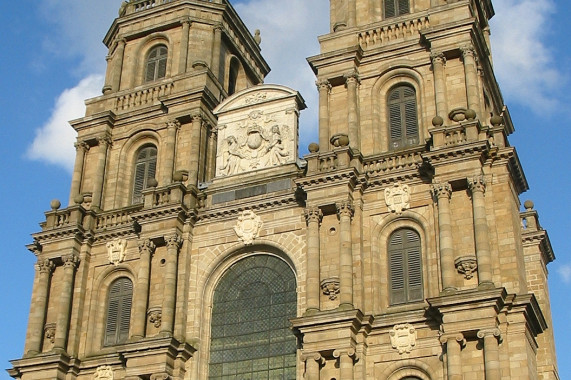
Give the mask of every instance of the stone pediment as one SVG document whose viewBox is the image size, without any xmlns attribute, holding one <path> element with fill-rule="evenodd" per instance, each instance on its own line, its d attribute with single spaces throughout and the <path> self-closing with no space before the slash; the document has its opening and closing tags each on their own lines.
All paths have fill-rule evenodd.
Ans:
<svg viewBox="0 0 571 380">
<path fill-rule="evenodd" d="M 217 139 L 216 178 L 218 178 L 265 169 L 296 162 L 298 155 L 298 125 L 299 111 L 305 108 L 304 101 L 298 92 L 284 86 L 274 85 L 260 85 L 245 90 L 233 95 L 218 106 L 213 112 L 218 116 Z"/>
</svg>

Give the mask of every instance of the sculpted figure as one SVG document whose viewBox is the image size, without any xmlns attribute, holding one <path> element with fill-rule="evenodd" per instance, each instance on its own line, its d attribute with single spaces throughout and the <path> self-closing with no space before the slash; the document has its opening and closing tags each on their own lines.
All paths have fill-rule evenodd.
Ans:
<svg viewBox="0 0 571 380">
<path fill-rule="evenodd" d="M 226 175 L 229 175 L 237 173 L 240 167 L 240 163 L 241 159 L 245 159 L 244 155 L 240 152 L 240 148 L 236 138 L 233 136 L 229 136 L 226 141 L 228 146 L 226 151 L 227 155 L 226 162 L 222 168 L 222 172 Z"/>
<path fill-rule="evenodd" d="M 281 133 L 278 125 L 274 125 L 271 129 L 271 134 L 270 143 L 266 149 L 266 152 L 269 153 L 269 164 L 273 166 L 279 165 L 283 163 L 285 159 L 289 156 L 289 153 L 283 145 L 282 140 Z"/>
</svg>

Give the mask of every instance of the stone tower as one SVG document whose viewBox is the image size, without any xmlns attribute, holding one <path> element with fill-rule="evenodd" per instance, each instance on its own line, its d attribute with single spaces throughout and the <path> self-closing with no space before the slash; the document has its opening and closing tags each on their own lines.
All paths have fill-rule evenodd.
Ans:
<svg viewBox="0 0 571 380">
<path fill-rule="evenodd" d="M 308 59 L 317 77 L 319 96 L 319 142 L 310 144 L 308 155 L 298 159 L 298 114 L 306 107 L 300 93 L 283 86 L 261 84 L 269 69 L 259 52 L 258 39 L 249 33 L 227 0 L 133 0 L 125 2 L 104 40 L 109 49 L 107 74 L 102 96 L 88 100 L 86 117 L 71 122 L 78 134 L 77 155 L 68 208 L 55 202 L 29 248 L 38 258 L 24 357 L 12 362 L 11 377 L 22 379 L 254 379 L 365 380 L 558 379 L 545 266 L 555 258 L 548 239 L 529 200 L 521 213 L 519 195 L 529 188 L 515 150 L 507 141 L 514 128 L 494 76 L 490 50 L 488 21 L 494 14 L 491 0 L 331 0 L 330 33 L 320 37 L 321 53 Z"/>
</svg>

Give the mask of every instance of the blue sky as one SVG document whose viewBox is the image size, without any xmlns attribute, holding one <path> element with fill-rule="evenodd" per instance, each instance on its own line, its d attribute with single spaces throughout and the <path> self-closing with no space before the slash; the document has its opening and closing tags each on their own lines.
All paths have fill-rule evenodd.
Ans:
<svg viewBox="0 0 571 380">
<path fill-rule="evenodd" d="M 0 53 L 0 74 L 4 105 L 0 111 L 0 151 L 4 156 L 0 171 L 0 208 L 3 212 L 0 221 L 1 256 L 0 277 L 0 304 L 3 308 L 0 330 L 0 367 L 10 368 L 8 360 L 22 357 L 34 269 L 35 258 L 24 246 L 32 241 L 30 233 L 37 232 L 52 199 L 56 198 L 67 204 L 71 167 L 74 159 L 73 132 L 66 121 L 83 115 L 83 98 L 97 95 L 102 87 L 106 50 L 101 42 L 119 7 L 121 0 L 29 0 L 9 1 L 0 1 L 0 18 L 4 47 Z M 540 215 L 541 225 L 548 230 L 557 260 L 549 266 L 551 299 L 561 379 L 571 378 L 571 363 L 565 359 L 571 355 L 571 330 L 565 327 L 571 308 L 567 292 L 571 285 L 571 265 L 568 216 L 571 212 L 571 172 L 566 138 L 571 119 L 570 111 L 571 52 L 567 26 L 571 5 L 568 0 L 495 0 L 496 17 L 492 21 L 492 40 L 496 73 L 517 129 L 510 141 L 517 149 L 531 189 L 520 198 L 533 200 Z M 266 82 L 284 84 L 301 91 L 310 108 L 302 113 L 300 138 L 303 147 L 316 139 L 317 100 L 313 75 L 304 58 L 318 53 L 317 35 L 328 32 L 328 0 L 245 0 L 233 2 L 249 28 L 262 30 L 262 52 L 273 69 Z M 6 373 L 0 371 L 0 379 L 9 378 Z"/>
</svg>

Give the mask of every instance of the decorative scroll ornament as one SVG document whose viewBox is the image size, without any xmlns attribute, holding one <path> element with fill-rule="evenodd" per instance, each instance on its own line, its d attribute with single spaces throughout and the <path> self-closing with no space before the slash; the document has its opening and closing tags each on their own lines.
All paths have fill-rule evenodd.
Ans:
<svg viewBox="0 0 571 380">
<path fill-rule="evenodd" d="M 114 376 L 112 368 L 109 366 L 101 366 L 96 369 L 96 371 L 94 377 L 94 379 L 103 380 L 113 380 Z"/>
<path fill-rule="evenodd" d="M 390 338 L 391 342 L 393 348 L 398 350 L 399 354 L 410 353 L 416 345 L 417 333 L 415 329 L 412 325 L 408 324 L 402 324 L 400 325 L 395 325 L 393 329 L 389 331 Z"/>
<path fill-rule="evenodd" d="M 385 201 L 387 206 L 390 211 L 395 213 L 399 215 L 405 210 L 410 208 L 410 191 L 409 186 L 405 184 L 395 183 L 392 187 L 385 189 Z"/>
<path fill-rule="evenodd" d="M 238 221 L 234 229 L 238 237 L 243 241 L 245 245 L 251 245 L 255 239 L 259 236 L 259 232 L 263 224 L 262 219 L 252 211 L 246 210 L 239 216 Z"/>
<path fill-rule="evenodd" d="M 107 243 L 106 245 L 108 252 L 108 258 L 110 262 L 116 266 L 120 263 L 124 261 L 125 257 L 126 244 L 127 244 L 125 239 L 118 239 Z"/>
</svg>

